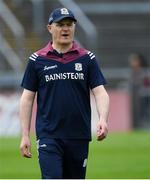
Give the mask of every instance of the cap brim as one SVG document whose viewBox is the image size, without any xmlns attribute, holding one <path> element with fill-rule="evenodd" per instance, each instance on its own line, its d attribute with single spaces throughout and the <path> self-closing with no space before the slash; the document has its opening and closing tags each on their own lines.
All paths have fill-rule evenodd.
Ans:
<svg viewBox="0 0 150 180">
<path fill-rule="evenodd" d="M 73 20 L 71 21 L 77 22 L 77 21 L 74 17 L 68 16 L 62 16 L 59 18 L 54 20 L 52 23 L 55 22 L 55 23 L 67 18 Z"/>
</svg>

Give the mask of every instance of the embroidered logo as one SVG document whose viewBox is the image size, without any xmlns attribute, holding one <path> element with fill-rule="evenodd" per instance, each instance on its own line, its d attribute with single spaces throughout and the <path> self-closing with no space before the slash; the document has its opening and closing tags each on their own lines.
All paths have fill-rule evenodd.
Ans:
<svg viewBox="0 0 150 180">
<path fill-rule="evenodd" d="M 58 67 L 57 65 L 52 65 L 54 66 L 45 66 L 44 68 L 44 72 L 45 70 L 54 69 Z"/>
<path fill-rule="evenodd" d="M 82 64 L 80 63 L 75 63 L 75 70 L 78 71 L 82 71 Z"/>
<path fill-rule="evenodd" d="M 61 14 L 64 15 L 65 15 L 69 14 L 68 9 L 64 8 L 61 9 Z"/>
</svg>

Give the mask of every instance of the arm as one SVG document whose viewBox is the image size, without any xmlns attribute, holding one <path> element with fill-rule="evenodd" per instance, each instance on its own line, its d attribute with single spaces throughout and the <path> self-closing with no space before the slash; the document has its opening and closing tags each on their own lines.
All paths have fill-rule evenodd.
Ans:
<svg viewBox="0 0 150 180">
<path fill-rule="evenodd" d="M 97 110 L 99 115 L 99 120 L 97 126 L 97 138 L 98 140 L 102 140 L 107 136 L 108 130 L 108 126 L 107 122 L 108 122 L 109 104 L 109 97 L 103 85 L 99 85 L 101 86 L 98 86 L 92 89 L 92 91 L 94 95 L 96 103 Z"/>
<path fill-rule="evenodd" d="M 20 104 L 20 115 L 21 123 L 22 135 L 20 147 L 21 152 L 22 156 L 30 158 L 32 156 L 30 150 L 31 144 L 29 136 L 30 131 L 31 119 L 32 114 L 32 110 L 34 99 L 36 93 L 35 92 L 24 89 L 23 93 L 21 97 Z"/>
</svg>

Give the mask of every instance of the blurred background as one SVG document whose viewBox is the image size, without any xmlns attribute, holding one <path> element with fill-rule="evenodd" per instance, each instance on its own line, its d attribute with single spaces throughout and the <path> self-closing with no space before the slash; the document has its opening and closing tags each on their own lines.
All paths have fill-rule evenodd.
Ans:
<svg viewBox="0 0 150 180">
<path fill-rule="evenodd" d="M 46 45 L 50 39 L 50 35 L 46 28 L 50 12 L 54 9 L 60 7 L 65 7 L 71 9 L 78 20 L 75 37 L 76 41 L 82 46 L 96 54 L 99 65 L 108 83 L 106 87 L 110 96 L 111 105 L 109 119 L 109 130 L 114 142 L 116 138 L 116 133 L 120 134 L 127 134 L 126 141 L 128 143 L 128 138 L 132 137 L 132 133 L 141 132 L 137 136 L 134 133 L 133 137 L 137 138 L 142 137 L 141 142 L 145 139 L 144 148 L 150 151 L 149 136 L 143 136 L 148 133 L 150 129 L 150 71 L 149 67 L 150 63 L 150 0 L 106 0 L 52 0 L 0 0 L 0 178 L 23 177 L 40 177 L 37 175 L 33 175 L 23 172 L 24 175 L 29 174 L 29 176 L 22 176 L 21 171 L 20 174 L 15 176 L 12 171 L 9 177 L 9 168 L 1 168 L 5 163 L 8 165 L 5 159 L 7 155 L 6 150 L 16 147 L 19 149 L 19 145 L 20 126 L 18 114 L 19 105 L 19 101 L 22 91 L 20 85 L 26 65 L 28 61 L 28 57 L 34 52 Z M 91 178 L 95 177 L 117 178 L 127 178 L 127 173 L 121 174 L 116 170 L 114 174 L 108 173 L 103 173 L 109 175 L 93 174 L 87 174 Z M 92 118 L 92 131 L 94 136 L 97 118 L 98 119 L 93 97 L 91 94 Z M 150 164 L 148 164 L 146 169 L 147 171 L 137 175 L 137 172 L 133 175 L 129 173 L 129 178 L 150 178 L 149 168 Z M 34 133 L 35 111 L 34 109 L 32 131 Z M 17 138 L 17 144 L 15 147 L 15 142 L 13 138 Z M 145 153 L 145 160 L 150 156 Z M 108 144 L 111 144 L 111 135 Z M 11 147 L 10 142 L 14 143 Z M 133 139 L 133 143 L 137 140 Z M 145 143 L 149 146 L 145 147 Z M 22 159 L 21 163 L 24 163 Z"/>
</svg>

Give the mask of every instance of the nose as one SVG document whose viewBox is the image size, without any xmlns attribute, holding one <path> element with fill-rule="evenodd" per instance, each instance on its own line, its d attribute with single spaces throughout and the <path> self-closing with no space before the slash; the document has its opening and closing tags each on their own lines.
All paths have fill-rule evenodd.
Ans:
<svg viewBox="0 0 150 180">
<path fill-rule="evenodd" d="M 64 30 L 68 30 L 69 29 L 68 25 L 63 25 L 62 29 Z"/>
</svg>

